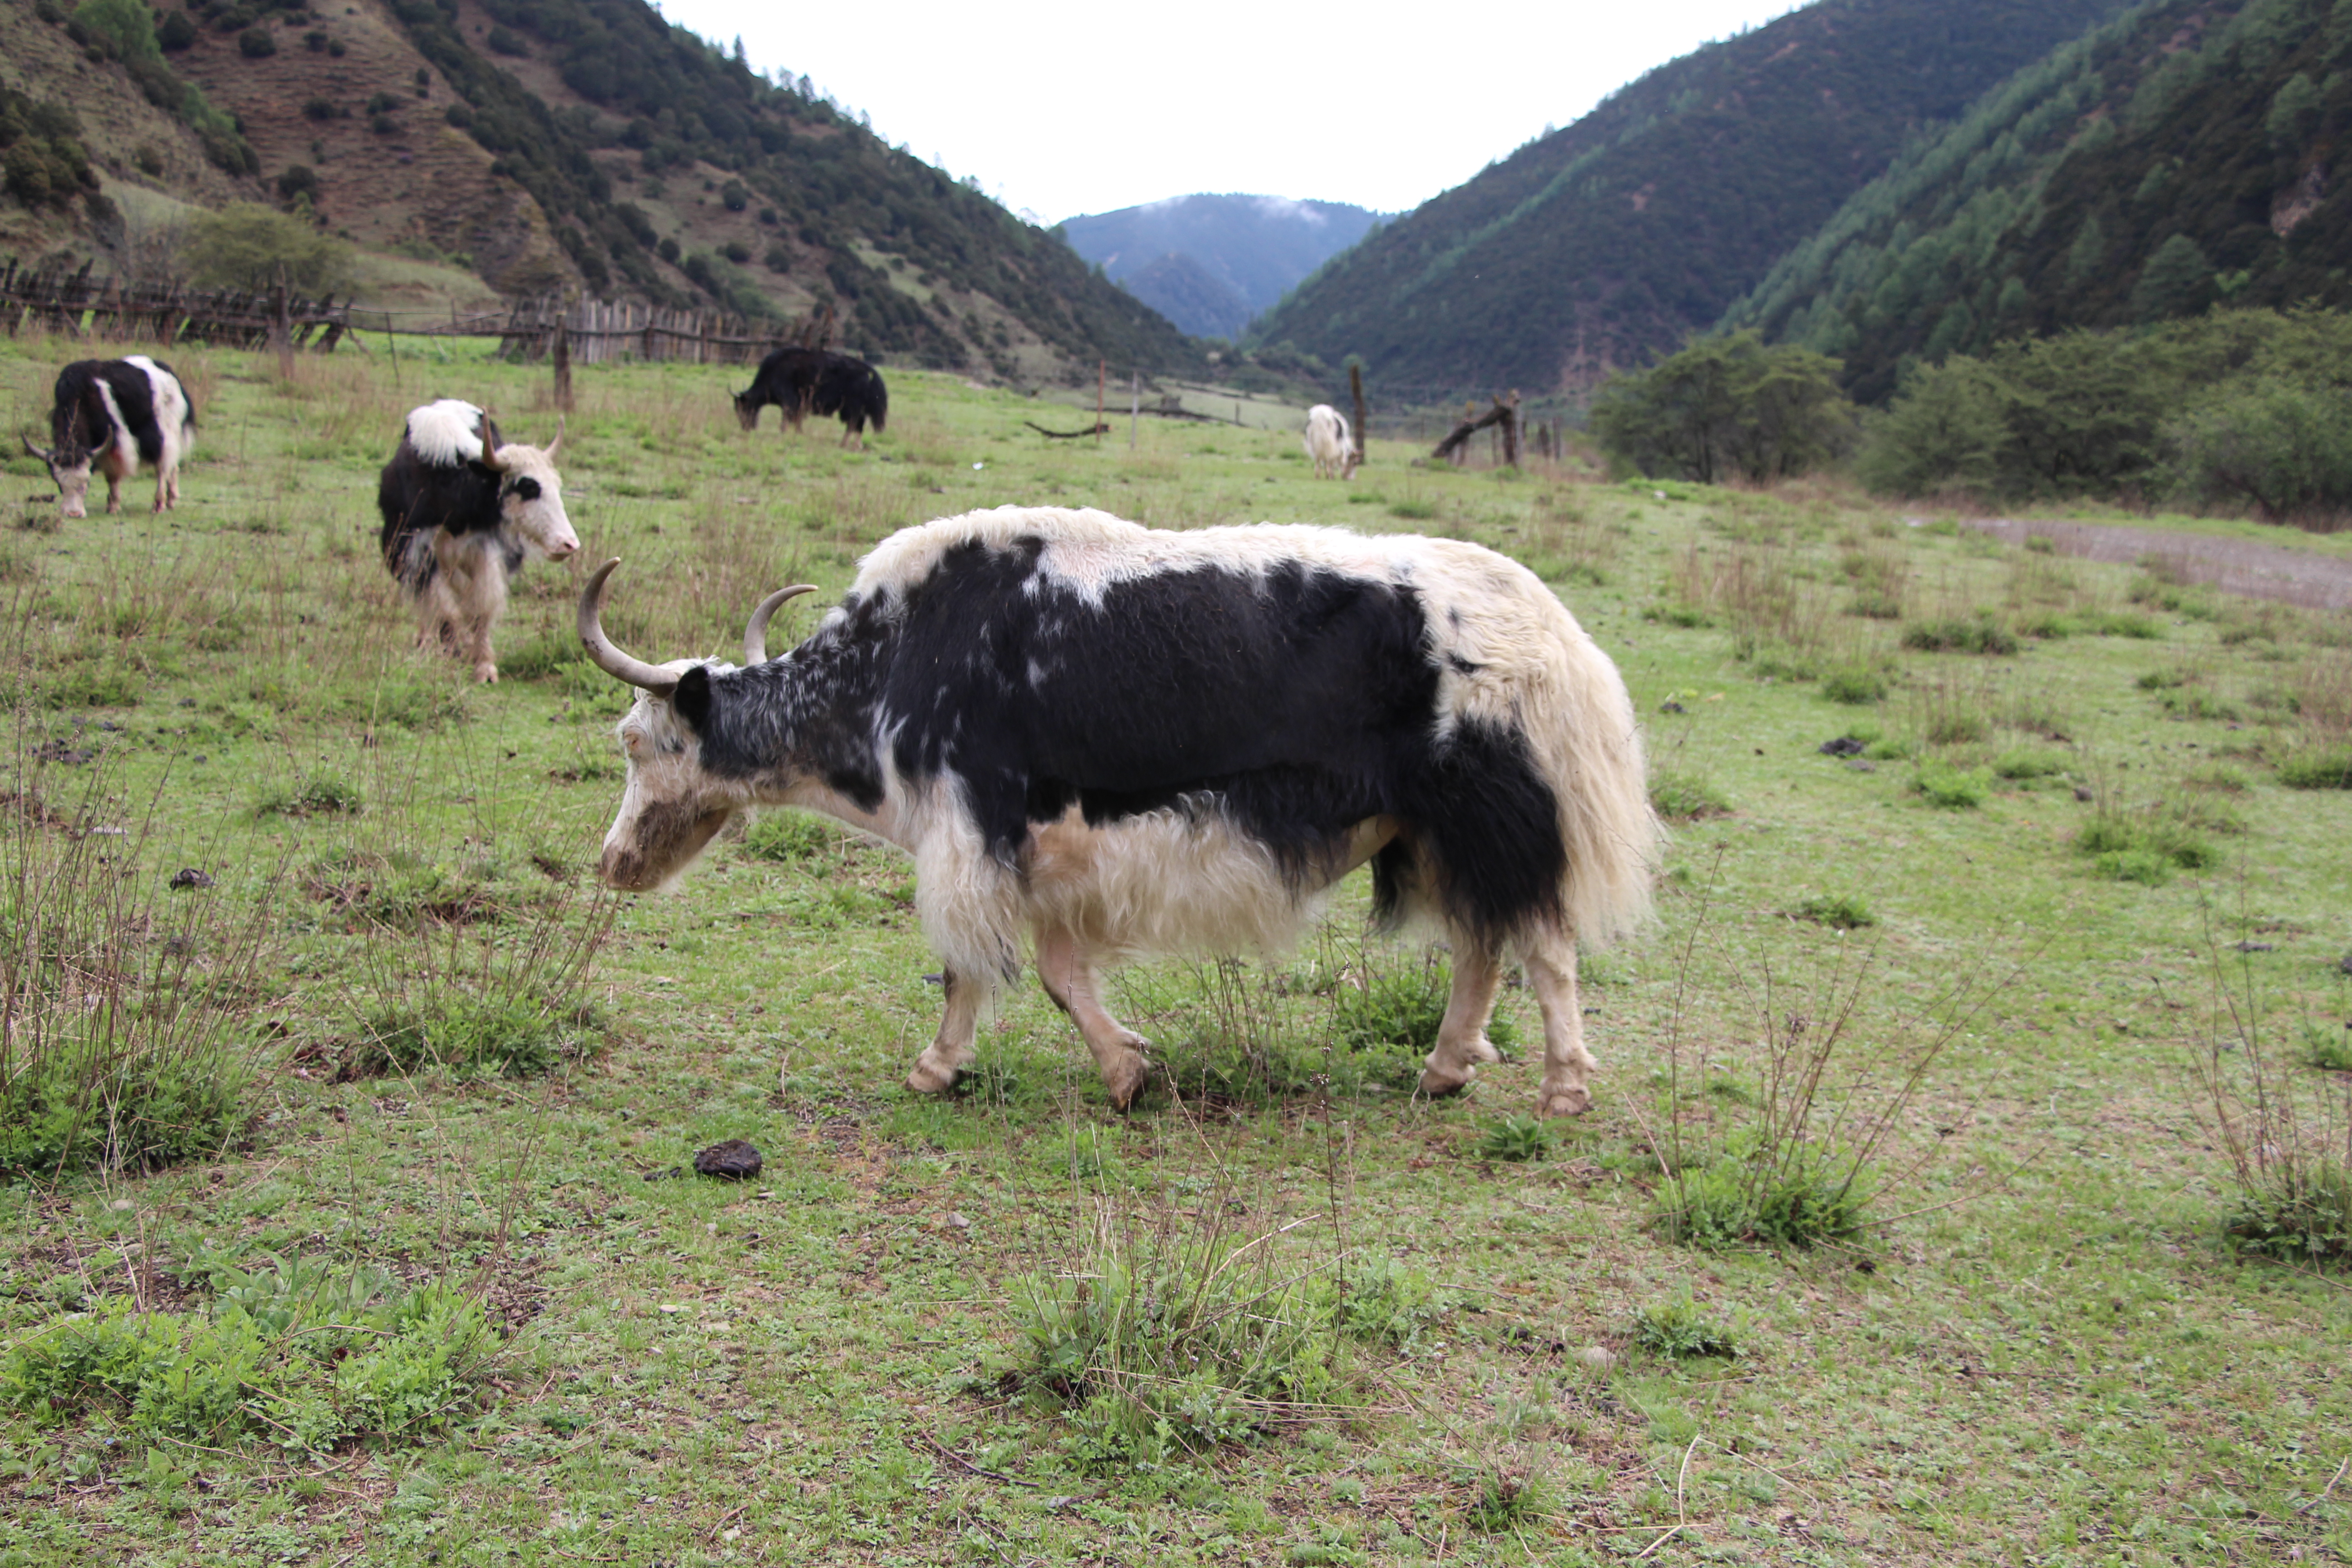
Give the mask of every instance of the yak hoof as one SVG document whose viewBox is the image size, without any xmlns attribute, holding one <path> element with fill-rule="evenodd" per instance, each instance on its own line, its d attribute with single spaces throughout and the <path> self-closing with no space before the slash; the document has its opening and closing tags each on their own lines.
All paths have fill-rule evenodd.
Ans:
<svg viewBox="0 0 2352 1568">
<path fill-rule="evenodd" d="M 1419 1081 L 1417 1091 L 1433 1099 L 1450 1096 L 1464 1090 L 1475 1077 L 1475 1067 L 1464 1066 L 1457 1068 L 1426 1068 Z"/>
<path fill-rule="evenodd" d="M 1122 1059 L 1103 1068 L 1104 1082 L 1113 1107 L 1122 1112 L 1128 1110 L 1148 1083 L 1152 1070 L 1150 1061 L 1138 1050 Z"/>
<path fill-rule="evenodd" d="M 919 1058 L 905 1080 L 907 1087 L 916 1092 L 925 1094 L 940 1094 L 953 1089 L 961 1076 L 959 1068 L 940 1067 Z"/>
<path fill-rule="evenodd" d="M 498 668 L 493 662 L 484 661 L 474 666 L 474 673 L 478 683 L 495 684 L 499 679 Z"/>
<path fill-rule="evenodd" d="M 1591 1095 L 1588 1089 L 1580 1085 L 1566 1085 L 1558 1087 L 1546 1087 L 1539 1095 L 1538 1115 L 1544 1119 L 1561 1118 L 1584 1114 L 1591 1106 Z"/>
</svg>

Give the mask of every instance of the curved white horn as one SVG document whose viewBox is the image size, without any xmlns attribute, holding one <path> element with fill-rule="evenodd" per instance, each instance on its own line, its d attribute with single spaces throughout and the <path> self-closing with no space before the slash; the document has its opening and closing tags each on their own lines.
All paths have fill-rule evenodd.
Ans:
<svg viewBox="0 0 2352 1568">
<path fill-rule="evenodd" d="M 39 447 L 33 443 L 28 436 L 25 436 L 20 433 L 20 439 L 24 445 L 27 453 L 42 460 L 46 463 L 52 461 L 52 455 L 50 451 Z"/>
<path fill-rule="evenodd" d="M 745 668 L 761 665 L 768 661 L 764 636 L 771 618 L 780 607 L 793 597 L 816 591 L 815 585 L 803 584 L 786 587 L 774 592 L 762 600 L 751 617 L 744 635 Z"/>
<path fill-rule="evenodd" d="M 678 677 L 667 670 L 629 656 L 614 646 L 601 629 L 601 614 L 610 576 L 621 562 L 614 557 L 596 570 L 583 590 L 578 610 L 578 634 L 593 664 L 611 676 L 667 700 L 678 685 Z"/>
<path fill-rule="evenodd" d="M 561 446 L 565 431 L 565 423 L 563 416 L 559 416 L 558 429 L 555 437 L 544 450 L 544 456 L 551 462 L 554 458 Z"/>
</svg>

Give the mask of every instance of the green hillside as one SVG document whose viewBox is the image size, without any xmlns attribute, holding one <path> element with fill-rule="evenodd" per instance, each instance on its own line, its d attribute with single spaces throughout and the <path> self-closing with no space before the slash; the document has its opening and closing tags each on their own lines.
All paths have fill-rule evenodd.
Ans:
<svg viewBox="0 0 2352 1568">
<path fill-rule="evenodd" d="M 2154 0 L 2021 71 L 1945 132 L 1917 142 L 1722 318 L 1845 359 L 1850 389 L 1864 402 L 1885 398 L 1907 360 L 1980 353 L 1997 340 L 2080 326 L 2126 326 L 2198 313 L 2214 305 L 2351 304 L 2352 207 L 2330 171 L 2352 118 L 2352 4 L 2313 0 Z"/>
<path fill-rule="evenodd" d="M 213 187 L 225 170 L 247 198 L 301 191 L 324 223 L 365 245 L 464 265 L 509 294 L 557 288 L 784 318 L 831 306 L 843 342 L 1030 380 L 1103 359 L 1148 370 L 1201 371 L 1202 352 L 1160 316 L 1092 271 L 1057 238 L 877 136 L 801 79 L 771 81 L 639 0 L 362 0 L 319 10 L 294 0 L 208 0 L 153 12 L 126 0 L 86 0 L 77 8 L 43 2 L 9 20 L 9 58 L 32 63 L 15 85 L 36 97 L 72 98 L 88 122 L 112 123 L 121 104 L 193 93 L 183 141 L 233 123 L 237 140 L 211 157 Z M 210 206 L 225 193 L 188 187 L 168 134 L 99 162 L 98 178 Z M 104 249 L 108 237 L 94 221 L 79 230 L 88 247 Z"/>
<path fill-rule="evenodd" d="M 2006 76 L 2120 9 L 2118 0 L 1827 0 L 1654 70 L 1565 130 L 1534 142 L 1374 235 L 1311 278 L 1258 323 L 1259 341 L 1289 343 L 1332 364 L 1359 354 L 1378 381 L 1432 392 L 1516 384 L 1533 392 L 1589 385 L 1706 326 L 1887 164 L 1921 126 L 1955 118 Z"/>
</svg>

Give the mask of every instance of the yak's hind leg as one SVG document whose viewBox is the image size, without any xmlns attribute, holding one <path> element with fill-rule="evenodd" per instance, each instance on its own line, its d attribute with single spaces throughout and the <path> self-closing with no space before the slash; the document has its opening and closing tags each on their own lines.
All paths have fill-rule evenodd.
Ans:
<svg viewBox="0 0 2352 1568">
<path fill-rule="evenodd" d="M 1114 1107 L 1125 1111 L 1148 1080 L 1151 1065 L 1145 1054 L 1150 1041 L 1121 1026 L 1102 1005 L 1096 990 L 1097 981 L 1090 959 L 1073 933 L 1062 927 L 1040 926 L 1037 931 L 1036 965 L 1040 980 L 1051 999 L 1074 1021 L 1095 1058 Z"/>
<path fill-rule="evenodd" d="M 1441 1022 L 1435 1047 L 1426 1058 L 1419 1087 L 1421 1092 L 1435 1097 L 1457 1092 L 1470 1083 L 1479 1064 L 1499 1062 L 1500 1055 L 1486 1037 L 1485 1031 L 1502 978 L 1497 951 L 1490 940 L 1456 929 L 1453 942 L 1454 981 L 1447 1007 Z"/>
<path fill-rule="evenodd" d="M 953 1087 L 963 1070 L 975 1058 L 974 1041 L 979 1013 L 986 988 L 948 970 L 943 976 L 946 999 L 941 1023 L 934 1042 L 919 1057 L 906 1080 L 908 1088 L 921 1093 L 940 1093 Z"/>
<path fill-rule="evenodd" d="M 1590 1077 L 1598 1062 L 1583 1047 L 1580 1005 L 1576 980 L 1577 960 L 1573 940 L 1553 932 L 1529 939 L 1526 953 L 1526 970 L 1540 1005 L 1545 1035 L 1545 1068 L 1538 1093 L 1538 1116 L 1558 1117 L 1580 1114 L 1591 1108 Z"/>
</svg>

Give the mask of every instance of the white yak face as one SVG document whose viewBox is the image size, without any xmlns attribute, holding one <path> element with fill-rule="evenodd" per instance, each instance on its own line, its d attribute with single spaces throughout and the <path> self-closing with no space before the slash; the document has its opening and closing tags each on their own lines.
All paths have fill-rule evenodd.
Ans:
<svg viewBox="0 0 2352 1568">
<path fill-rule="evenodd" d="M 495 461 L 499 479 L 500 519 L 512 538 L 519 540 L 531 555 L 560 562 L 577 552 L 582 546 L 568 520 L 562 496 L 561 480 L 549 452 L 525 446 L 509 444 L 498 447 Z"/>
<path fill-rule="evenodd" d="M 94 458 L 92 454 L 84 451 L 78 458 L 60 452 L 44 457 L 50 476 L 58 488 L 62 515 L 69 520 L 87 517 L 88 498 L 92 477 Z"/>
<path fill-rule="evenodd" d="M 604 840 L 598 874 L 609 886 L 627 891 L 656 890 L 672 885 L 723 827 L 742 802 L 706 774 L 699 758 L 699 738 L 664 699 L 641 691 L 617 727 L 617 737 L 628 771 L 624 800 Z M 661 668 L 680 675 L 700 661 L 681 659 Z"/>
</svg>

